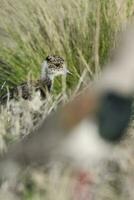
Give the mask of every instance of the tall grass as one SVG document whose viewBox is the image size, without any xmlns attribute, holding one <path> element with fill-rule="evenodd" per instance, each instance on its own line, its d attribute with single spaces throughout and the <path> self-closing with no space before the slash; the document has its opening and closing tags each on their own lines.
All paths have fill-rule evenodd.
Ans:
<svg viewBox="0 0 134 200">
<path fill-rule="evenodd" d="M 132 17 L 133 14 L 134 2 L 130 0 L 123 1 L 111 0 L 110 1 L 104 0 L 80 0 L 76 1 L 72 0 L 64 1 L 66 0 L 56 0 L 58 1 L 50 0 L 27 0 L 29 1 L 21 0 L 0 0 L 0 58 L 10 65 L 12 69 L 7 69 L 1 65 L 0 68 L 0 85 L 6 80 L 8 85 L 10 86 L 26 80 L 29 73 L 31 73 L 35 78 L 39 76 L 40 70 L 40 65 L 44 58 L 49 54 L 58 54 L 64 57 L 73 75 L 72 77 L 68 78 L 67 82 L 68 88 L 74 88 L 78 83 L 80 77 L 83 71 L 86 70 L 84 80 L 88 79 L 92 79 L 99 73 L 101 68 L 107 59 L 109 54 L 109 50 L 115 47 L 117 42 L 115 38 L 116 33 L 120 30 L 125 22 Z M 56 81 L 55 87 L 59 92 L 60 86 L 59 81 Z"/>
</svg>

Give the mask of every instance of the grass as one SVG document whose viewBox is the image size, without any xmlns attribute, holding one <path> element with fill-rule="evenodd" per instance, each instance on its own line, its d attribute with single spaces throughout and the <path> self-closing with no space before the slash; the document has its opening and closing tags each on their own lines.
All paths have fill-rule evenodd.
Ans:
<svg viewBox="0 0 134 200">
<path fill-rule="evenodd" d="M 0 59 L 9 64 L 8 70 L 4 70 L 5 66 L 0 66 L 1 73 L 0 74 L 0 85 L 6 80 L 8 85 L 11 86 L 27 79 L 31 74 L 36 78 L 40 72 L 40 65 L 45 57 L 49 54 L 58 54 L 64 57 L 70 69 L 73 73 L 72 77 L 68 78 L 67 83 L 68 88 L 74 88 L 78 83 L 80 77 L 84 69 L 87 69 L 86 77 L 92 79 L 99 73 L 101 68 L 108 58 L 109 51 L 116 46 L 116 33 L 121 29 L 123 24 L 132 17 L 134 3 L 130 0 L 119 2 L 115 0 L 106 1 L 106 0 L 85 1 L 79 0 L 76 2 L 73 0 L 66 1 L 62 0 L 55 1 L 51 0 L 50 1 L 44 0 L 30 0 L 27 2 L 24 0 L 21 1 L 17 0 L 6 0 L 8 1 L 1 0 L 0 5 Z M 61 89 L 59 81 L 56 81 L 55 87 L 57 92 Z"/>
<path fill-rule="evenodd" d="M 50 54 L 57 54 L 65 58 L 68 68 L 74 75 L 68 76 L 66 80 L 56 79 L 53 93 L 46 102 L 42 102 L 37 95 L 33 95 L 33 100 L 30 102 L 24 102 L 21 98 L 19 102 L 8 102 L 6 107 L 1 108 L 0 119 L 0 147 L 1 151 L 5 151 L 8 144 L 20 139 L 30 133 L 35 126 L 38 125 L 40 118 L 44 118 L 50 113 L 52 109 L 56 109 L 59 103 L 65 102 L 78 92 L 82 87 L 87 85 L 89 81 L 98 78 L 101 70 L 110 57 L 110 52 L 118 45 L 117 34 L 125 25 L 133 19 L 134 11 L 134 0 L 78 0 L 56 0 L 58 1 L 50 0 L 0 0 L 0 87 L 6 82 L 5 89 L 9 88 L 31 77 L 37 78 L 40 74 L 40 66 L 44 58 Z M 45 181 L 40 185 L 40 180 L 44 176 L 46 181 L 46 176 L 42 175 L 40 176 L 41 170 L 38 170 L 38 175 L 32 183 L 32 188 L 28 189 L 25 179 L 20 194 L 19 199 L 31 200 L 37 200 L 44 199 L 44 194 L 47 199 L 69 199 L 68 194 L 65 187 L 68 182 L 68 176 L 63 176 L 62 181 L 55 187 L 50 179 L 47 188 L 43 185 Z M 111 185 L 113 174 L 110 174 L 110 180 L 110 184 L 106 184 L 109 178 L 106 178 L 103 185 L 101 180 L 101 185 L 97 186 L 95 199 L 109 199 L 114 200 L 119 199 L 124 200 L 126 196 L 120 196 L 118 192 L 112 191 Z M 6 191 L 7 199 L 16 199 L 19 198 Z M 6 199 L 2 196 L 5 188 L 0 193 L 0 199 Z M 36 113 L 37 117 L 34 122 L 33 117 Z M 109 173 L 107 168 L 103 175 Z M 32 178 L 34 173 L 30 171 Z M 114 182 L 115 186 L 118 183 Z M 4 185 L 3 188 L 8 187 Z M 124 178 L 124 174 L 121 178 Z M 33 183 L 34 181 L 39 183 Z M 58 188 L 64 188 L 61 190 Z"/>
</svg>

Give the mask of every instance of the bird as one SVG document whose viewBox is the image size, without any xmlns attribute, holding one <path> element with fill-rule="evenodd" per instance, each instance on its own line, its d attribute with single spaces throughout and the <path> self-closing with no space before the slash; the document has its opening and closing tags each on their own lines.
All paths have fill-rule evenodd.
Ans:
<svg viewBox="0 0 134 200">
<path fill-rule="evenodd" d="M 26 100 L 28 99 L 30 100 L 32 96 L 33 91 L 39 91 L 42 99 L 45 99 L 47 91 L 48 92 L 50 92 L 53 85 L 54 78 L 57 76 L 65 75 L 70 73 L 65 64 L 65 62 L 63 58 L 59 56 L 55 55 L 50 55 L 46 57 L 41 66 L 41 74 L 40 79 L 36 80 L 30 80 L 14 87 L 10 89 L 9 90 L 6 94 L 0 96 L 0 102 L 2 103 L 8 100 L 15 99 L 19 99 L 17 98 L 21 97 Z"/>
</svg>

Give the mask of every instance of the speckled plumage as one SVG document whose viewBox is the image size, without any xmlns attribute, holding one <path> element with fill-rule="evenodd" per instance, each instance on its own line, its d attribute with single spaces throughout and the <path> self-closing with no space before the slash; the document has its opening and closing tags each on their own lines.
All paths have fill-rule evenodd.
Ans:
<svg viewBox="0 0 134 200">
<path fill-rule="evenodd" d="M 5 102 L 7 100 L 16 99 L 16 100 L 21 97 L 26 100 L 28 99 L 29 101 L 31 98 L 34 90 L 36 93 L 36 91 L 40 91 L 41 97 L 44 98 L 46 97 L 46 89 L 49 93 L 51 89 L 51 86 L 52 84 L 50 79 L 47 78 L 43 80 L 40 79 L 35 82 L 36 81 L 25 82 L 20 85 L 15 87 L 11 89 L 10 90 L 9 92 L 4 95 L 0 97 L 0 100 L 1 102 Z"/>
<path fill-rule="evenodd" d="M 64 63 L 64 59 L 59 56 L 54 55 L 50 55 L 48 56 L 47 56 L 46 60 L 47 62 L 55 65 L 55 66 L 60 68 Z"/>
</svg>

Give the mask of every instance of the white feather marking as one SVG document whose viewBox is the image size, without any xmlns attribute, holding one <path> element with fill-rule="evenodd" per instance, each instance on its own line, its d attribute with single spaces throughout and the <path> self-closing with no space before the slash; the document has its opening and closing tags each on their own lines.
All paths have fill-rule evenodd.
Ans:
<svg viewBox="0 0 134 200">
<path fill-rule="evenodd" d="M 41 75 L 41 79 L 44 79 L 46 76 L 46 69 L 48 68 L 48 64 L 46 60 L 42 63 Z"/>
</svg>

